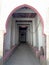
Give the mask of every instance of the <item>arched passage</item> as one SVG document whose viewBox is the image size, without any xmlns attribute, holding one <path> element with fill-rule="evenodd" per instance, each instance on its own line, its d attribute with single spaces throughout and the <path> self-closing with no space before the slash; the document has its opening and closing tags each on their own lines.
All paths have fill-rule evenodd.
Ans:
<svg viewBox="0 0 49 65">
<path fill-rule="evenodd" d="M 20 20 L 21 22 L 26 21 L 27 23 L 28 21 L 31 22 L 31 21 L 34 21 L 34 23 L 33 23 L 33 29 L 35 27 L 35 29 L 32 31 L 31 27 L 30 27 L 31 33 L 29 32 L 29 33 L 27 33 L 27 35 L 31 35 L 31 36 L 28 36 L 31 37 L 28 39 L 28 37 L 27 37 L 27 43 L 32 43 L 28 45 L 33 46 L 35 48 L 36 47 L 36 50 L 37 50 L 37 47 L 38 47 L 39 51 L 41 46 L 42 46 L 42 42 L 40 42 L 40 40 L 42 41 L 43 39 L 45 39 L 45 35 L 44 35 L 44 22 L 43 22 L 42 16 L 40 14 L 34 7 L 25 4 L 17 7 L 10 14 L 8 17 L 6 22 L 6 26 L 5 27 L 6 27 L 6 34 L 5 34 L 5 38 L 4 38 L 6 42 L 6 44 L 4 44 L 5 48 L 8 49 L 6 51 L 10 50 L 11 48 L 15 47 L 15 45 L 17 45 L 17 44 L 15 44 L 15 41 L 16 43 L 19 43 L 19 42 L 17 42 L 18 41 L 17 39 L 19 39 L 17 38 L 19 36 L 15 37 L 15 35 L 16 33 L 14 32 L 15 31 L 15 27 L 14 27 L 15 26 L 15 24 L 17 24 L 20 27 L 20 26 L 23 27 L 23 26 L 27 26 L 28 29 L 30 24 L 31 25 L 32 23 L 27 24 L 26 23 L 24 24 L 24 23 L 20 23 Z M 24 9 L 27 9 L 27 8 L 30 9 L 31 11 L 33 11 L 33 16 L 31 15 L 32 14 L 32 12 L 29 13 L 29 16 L 28 13 L 25 12 L 26 13 L 24 17 L 24 12 L 23 13 L 18 12 L 19 10 L 20 9 L 21 12 L 21 9 L 25 8 Z M 26 17 L 29 18 L 29 19 L 27 19 L 26 20 L 24 19 L 24 20 L 21 19 L 20 18 L 23 18 L 23 17 L 25 18 Z M 36 31 L 38 27 L 39 26 L 39 28 L 38 31 Z M 15 19 L 12 19 L 12 15 Z M 32 19 L 33 18 L 36 16 L 36 18 L 35 19 Z M 14 21 L 18 22 L 18 23 L 14 23 Z M 39 48 L 37 44 L 39 43 Z M 44 44 L 45 40 L 43 41 Z M 17 32 L 17 35 L 18 35 L 18 32 Z M 31 33 L 34 35 L 31 35 Z M 35 37 L 36 39 L 33 39 Z M 29 18 L 30 16 L 31 18 Z M 38 20 L 36 21 L 36 19 Z M 40 39 L 40 37 L 42 38 Z M 30 40 L 30 38 L 32 39 Z M 34 42 L 33 40 L 35 40 Z M 44 47 L 44 49 L 46 48 Z M 13 21 L 13 22 L 10 22 Z M 17 17 L 15 18 L 15 17 Z M 29 19 L 31 19 L 29 20 Z M 13 24 L 11 25 L 11 24 Z M 22 25 L 24 25 L 22 26 Z M 42 27 L 40 28 L 40 27 Z M 11 29 L 9 30 L 9 29 Z M 40 30 L 40 29 L 42 29 Z M 37 45 L 37 47 L 36 46 Z M 39 52 L 37 51 L 37 52 Z M 18 10 L 18 11 L 17 11 Z M 17 11 L 17 12 L 16 12 Z M 31 13 L 31 14 L 30 14 Z M 17 19 L 16 18 L 17 18 Z M 19 19 L 18 18 L 19 18 Z M 36 22 L 35 22 L 36 21 Z M 37 23 L 38 22 L 38 23 Z M 36 25 L 37 24 L 37 25 Z M 40 26 L 39 26 L 40 25 Z M 11 28 L 12 28 L 12 29 Z M 14 28 L 14 29 L 13 28 Z M 17 31 L 17 30 L 16 30 Z M 28 30 L 27 30 L 28 31 Z M 14 32 L 14 33 L 13 33 Z M 36 33 L 37 32 L 37 33 Z M 30 34 L 29 33 L 30 33 Z M 37 34 L 38 33 L 38 34 Z M 15 39 L 16 38 L 16 39 Z M 38 38 L 38 39 L 37 39 Z M 32 40 L 33 39 L 33 40 Z M 7 40 L 7 41 L 6 41 Z M 17 40 L 17 41 L 16 40 Z M 30 40 L 30 41 L 29 40 Z M 38 40 L 38 41 L 37 41 Z M 28 42 L 29 41 L 29 42 Z M 30 42 L 31 41 L 31 42 Z M 35 42 L 36 41 L 36 42 Z M 36 43 L 37 42 L 37 43 Z M 32 44 L 33 43 L 33 44 Z M 36 53 L 36 52 L 35 53 Z"/>
<path fill-rule="evenodd" d="M 33 7 L 29 5 L 25 4 L 19 6 L 15 8 L 13 9 L 15 10 L 11 10 L 13 11 L 9 13 L 11 14 L 9 14 L 5 24 L 5 29 L 7 25 L 7 23 L 9 19 L 13 13 L 14 12 L 19 9 L 26 6 L 27 7 L 28 7 L 37 13 L 37 14 L 40 18 L 42 25 L 43 29 L 42 27 L 43 33 L 44 35 L 44 23 L 43 19 L 41 15 L 38 11 L 39 10 L 37 10 Z"/>
</svg>

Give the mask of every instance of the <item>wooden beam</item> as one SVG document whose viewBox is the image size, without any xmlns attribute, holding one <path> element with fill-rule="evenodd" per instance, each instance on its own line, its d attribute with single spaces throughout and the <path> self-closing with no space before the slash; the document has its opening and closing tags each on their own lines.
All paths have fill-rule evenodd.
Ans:
<svg viewBox="0 0 49 65">
<path fill-rule="evenodd" d="M 36 13 L 14 13 L 12 14 L 13 18 L 34 18 L 36 15 Z"/>
</svg>

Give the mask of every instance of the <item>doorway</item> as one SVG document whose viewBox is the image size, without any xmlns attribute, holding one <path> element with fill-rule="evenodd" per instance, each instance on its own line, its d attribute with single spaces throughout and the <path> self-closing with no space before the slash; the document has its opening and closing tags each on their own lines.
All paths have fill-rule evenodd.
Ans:
<svg viewBox="0 0 49 65">
<path fill-rule="evenodd" d="M 26 37 L 27 27 L 23 27 L 19 26 L 19 42 L 22 43 L 26 43 Z"/>
</svg>

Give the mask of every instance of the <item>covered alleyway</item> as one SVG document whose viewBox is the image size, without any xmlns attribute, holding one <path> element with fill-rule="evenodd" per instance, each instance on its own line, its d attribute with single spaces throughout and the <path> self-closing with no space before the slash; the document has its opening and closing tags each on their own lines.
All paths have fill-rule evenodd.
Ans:
<svg viewBox="0 0 49 65">
<path fill-rule="evenodd" d="M 17 47 L 19 48 L 16 48 L 14 53 L 13 54 L 4 65 L 40 65 L 39 60 L 37 60 L 37 59 L 34 55 L 33 50 L 26 44 L 21 44 L 21 45 Z"/>
<path fill-rule="evenodd" d="M 4 48 L 3 52 L 4 50 L 3 57 L 3 61 L 5 62 L 4 65 L 39 65 L 44 62 L 45 62 L 45 56 L 46 58 L 45 54 L 46 56 L 45 47 L 45 42 L 46 38 L 44 34 L 43 33 L 43 24 L 41 22 L 40 18 L 36 12 L 35 12 L 30 8 L 26 6 L 20 8 L 19 9 L 12 13 L 12 14 L 9 18 L 6 25 L 6 33 L 4 35 Z M 39 62 L 40 60 L 41 62 L 42 63 Z M 40 54 L 41 52 L 41 56 Z"/>
</svg>

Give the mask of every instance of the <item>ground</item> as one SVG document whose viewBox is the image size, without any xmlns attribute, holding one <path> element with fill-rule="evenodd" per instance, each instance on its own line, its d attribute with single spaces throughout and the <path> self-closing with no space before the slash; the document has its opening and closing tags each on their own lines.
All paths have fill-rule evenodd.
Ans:
<svg viewBox="0 0 49 65">
<path fill-rule="evenodd" d="M 17 48 L 16 48 L 14 53 L 13 54 L 8 60 L 8 62 L 7 60 L 5 64 L 4 62 L 4 65 L 40 65 L 39 59 L 38 61 L 37 58 L 34 56 L 32 48 L 31 49 L 28 45 L 24 44 L 22 44 Z"/>
</svg>

